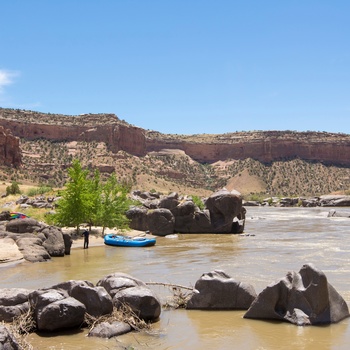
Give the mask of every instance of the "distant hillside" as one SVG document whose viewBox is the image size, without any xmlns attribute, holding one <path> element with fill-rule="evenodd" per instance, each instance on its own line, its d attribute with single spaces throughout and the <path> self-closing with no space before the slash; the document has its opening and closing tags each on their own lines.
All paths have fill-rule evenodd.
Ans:
<svg viewBox="0 0 350 350">
<path fill-rule="evenodd" d="M 183 193 L 206 195 L 212 191 L 225 186 L 229 189 L 235 188 L 245 194 L 260 193 L 271 195 L 317 195 L 350 189 L 350 135 L 313 132 L 303 133 L 288 131 L 250 132 L 229 133 L 222 135 L 167 135 L 154 131 L 148 131 L 131 125 L 112 114 L 89 114 L 78 116 L 69 116 L 0 108 L 0 125 L 19 138 L 19 145 L 22 157 L 19 169 L 2 167 L 2 179 L 17 178 L 22 181 L 31 181 L 61 186 L 66 182 L 66 169 L 70 166 L 72 158 L 79 157 L 86 166 L 99 169 L 106 174 L 116 171 L 119 177 L 134 184 L 134 188 L 140 188 L 145 190 L 176 191 Z"/>
</svg>

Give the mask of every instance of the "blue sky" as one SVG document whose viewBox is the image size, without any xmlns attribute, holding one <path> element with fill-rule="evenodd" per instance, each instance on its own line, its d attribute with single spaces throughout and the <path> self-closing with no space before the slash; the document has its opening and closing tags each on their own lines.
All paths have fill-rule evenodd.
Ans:
<svg viewBox="0 0 350 350">
<path fill-rule="evenodd" d="M 220 133 L 256 130 L 307 130 L 350 133 L 350 1 L 345 0 L 102 0 L 13 0 L 1 2 L 0 41 L 0 106 L 71 115 L 86 113 L 113 113 L 131 124 L 147 129 L 176 134 Z"/>
</svg>

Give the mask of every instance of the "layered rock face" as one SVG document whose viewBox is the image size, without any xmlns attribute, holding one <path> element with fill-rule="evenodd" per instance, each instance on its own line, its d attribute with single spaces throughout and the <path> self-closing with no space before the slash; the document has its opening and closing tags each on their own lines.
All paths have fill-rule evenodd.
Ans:
<svg viewBox="0 0 350 350">
<path fill-rule="evenodd" d="M 195 160 L 202 163 L 211 163 L 222 160 L 233 159 L 241 159 L 252 158 L 265 163 L 280 160 L 284 160 L 298 158 L 308 161 L 314 161 L 342 165 L 350 165 L 350 136 L 337 134 L 310 132 L 304 133 L 276 132 L 262 132 L 240 133 L 220 135 L 212 135 L 212 137 L 207 137 L 207 141 L 203 140 L 196 142 L 193 136 L 189 141 L 186 137 L 185 139 L 167 137 L 162 139 L 162 135 L 157 135 L 157 137 L 152 139 L 147 139 L 147 152 L 174 148 L 183 150 L 189 156 Z"/>
<path fill-rule="evenodd" d="M 5 130 L 5 128 L 0 125 L 0 165 L 13 166 L 18 167 L 21 163 L 21 152 L 19 144 L 19 139 L 13 135 L 9 130 Z"/>
<path fill-rule="evenodd" d="M 29 111 L 0 109 L 0 126 L 11 131 L 13 135 L 29 140 L 43 138 L 54 141 L 70 141 L 105 142 L 112 152 L 124 151 L 136 156 L 143 156 L 150 152 L 158 152 L 165 149 L 176 149 L 184 151 L 188 156 L 201 163 L 212 163 L 220 160 L 252 158 L 264 162 L 268 162 L 298 158 L 309 161 L 314 161 L 338 165 L 350 166 L 350 135 L 319 132 L 267 131 L 255 132 L 241 132 L 218 135 L 168 135 L 142 129 L 129 124 L 112 114 L 90 114 L 74 116 L 47 114 Z M 9 145 L 6 154 L 15 157 L 15 153 Z"/>
</svg>

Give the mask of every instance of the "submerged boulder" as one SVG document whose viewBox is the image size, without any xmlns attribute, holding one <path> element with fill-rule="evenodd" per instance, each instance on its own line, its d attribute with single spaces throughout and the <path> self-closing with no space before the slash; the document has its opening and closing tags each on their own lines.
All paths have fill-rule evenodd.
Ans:
<svg viewBox="0 0 350 350">
<path fill-rule="evenodd" d="M 106 338 L 110 339 L 109 338 L 121 335 L 129 332 L 132 331 L 132 327 L 128 324 L 124 322 L 120 321 L 116 321 L 112 322 L 102 322 L 94 326 L 92 330 L 88 333 L 88 336 L 93 337 Z"/>
<path fill-rule="evenodd" d="M 345 301 L 328 281 L 324 273 L 311 264 L 305 264 L 298 273 L 294 272 L 288 272 L 286 276 L 276 283 L 270 285 L 260 293 L 245 314 L 243 318 L 262 319 L 274 319 L 287 321 L 300 326 L 322 324 L 336 323 L 349 316 L 349 312 L 348 307 Z"/>
<path fill-rule="evenodd" d="M 193 294 L 187 305 L 187 309 L 219 310 L 248 309 L 256 297 L 256 293 L 252 285 L 236 281 L 224 272 L 223 271 L 215 270 L 215 271 L 203 274 L 195 285 L 195 289 L 197 292 Z"/>
</svg>

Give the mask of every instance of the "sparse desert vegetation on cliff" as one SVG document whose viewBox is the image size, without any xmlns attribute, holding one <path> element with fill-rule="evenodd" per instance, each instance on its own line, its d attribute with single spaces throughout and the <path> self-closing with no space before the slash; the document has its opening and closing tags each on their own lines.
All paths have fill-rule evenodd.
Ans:
<svg viewBox="0 0 350 350">
<path fill-rule="evenodd" d="M 0 109 L 0 123 L 10 134 L 18 137 L 18 153 L 16 160 L 20 155 L 20 165 L 3 162 L 0 173 L 0 180 L 47 184 L 53 187 L 62 187 L 66 180 L 66 171 L 74 158 L 79 158 L 84 166 L 99 169 L 102 174 L 109 174 L 115 171 L 119 178 L 132 184 L 134 189 L 153 190 L 166 193 L 170 191 L 205 196 L 220 188 L 236 189 L 246 196 L 257 193 L 270 196 L 317 195 L 350 191 L 350 135 L 309 132 L 303 133 L 290 131 L 248 132 L 229 133 L 221 135 L 167 135 L 154 131 L 144 130 L 131 125 L 112 114 L 89 114 L 76 117 L 19 110 Z"/>
</svg>

